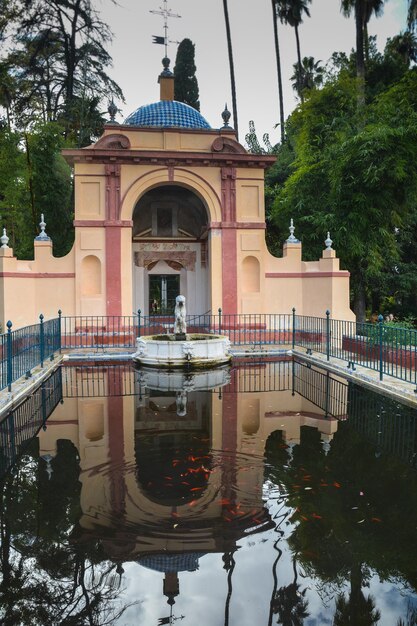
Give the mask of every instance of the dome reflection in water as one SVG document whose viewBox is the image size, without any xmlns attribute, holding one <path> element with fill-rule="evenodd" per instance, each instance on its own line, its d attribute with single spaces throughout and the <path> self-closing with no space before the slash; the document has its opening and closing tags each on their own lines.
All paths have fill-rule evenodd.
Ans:
<svg viewBox="0 0 417 626">
<path fill-rule="evenodd" d="M 417 503 L 416 454 L 416 412 L 299 363 L 252 363 L 229 370 L 211 384 L 194 374 L 163 374 L 135 370 L 128 365 L 63 368 L 26 404 L 0 424 L 3 472 L 14 462 L 14 470 L 3 478 L 1 521 L 3 538 L 0 614 L 4 623 L 58 624 L 62 623 L 167 624 L 183 619 L 183 624 L 315 624 L 372 623 L 390 626 L 411 618 L 416 601 L 416 572 L 415 568 Z M 19 439 L 12 444 L 12 420 Z M 41 593 L 44 603 L 32 602 Z M 38 438 L 29 442 L 40 427 Z"/>
</svg>

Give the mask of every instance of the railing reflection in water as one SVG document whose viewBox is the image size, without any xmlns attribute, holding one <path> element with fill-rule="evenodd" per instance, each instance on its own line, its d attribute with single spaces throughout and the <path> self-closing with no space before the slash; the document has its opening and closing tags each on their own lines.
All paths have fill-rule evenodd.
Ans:
<svg viewBox="0 0 417 626">
<path fill-rule="evenodd" d="M 417 464 L 417 412 L 409 407 L 319 370 L 305 363 L 295 360 L 283 360 L 271 362 L 253 361 L 230 369 L 230 383 L 218 389 L 211 389 L 210 393 L 256 393 L 288 391 L 300 395 L 323 411 L 323 416 L 345 420 L 349 418 L 351 424 L 382 451 L 395 454 L 409 463 Z M 58 369 L 28 398 L 0 422 L 0 475 L 4 474 L 13 464 L 26 445 L 46 422 L 58 403 L 66 398 L 74 398 L 124 396 L 138 396 L 146 391 L 140 384 L 140 370 L 136 370 L 129 362 L 115 365 L 85 366 L 67 366 Z"/>
<path fill-rule="evenodd" d="M 45 426 L 48 418 L 62 399 L 62 370 L 59 368 L 23 402 L 4 417 L 0 424 L 0 439 L 1 443 L 0 458 L 0 477 L 4 475 L 24 451 L 26 447 L 37 434 L 41 427 Z"/>
</svg>

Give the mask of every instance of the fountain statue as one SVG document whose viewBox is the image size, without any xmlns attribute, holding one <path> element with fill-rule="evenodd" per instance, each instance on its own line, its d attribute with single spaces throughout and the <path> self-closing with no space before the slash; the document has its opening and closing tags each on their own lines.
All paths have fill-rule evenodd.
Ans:
<svg viewBox="0 0 417 626">
<path fill-rule="evenodd" d="M 174 333 L 176 336 L 176 340 L 185 339 L 186 337 L 186 316 L 185 297 L 179 294 L 176 298 L 175 310 L 174 311 L 175 320 L 174 329 Z"/>
<path fill-rule="evenodd" d="M 187 333 L 186 318 L 186 298 L 179 294 L 176 298 L 174 314 L 174 333 L 144 336 L 138 337 L 136 341 L 137 349 L 132 358 L 138 363 L 148 367 L 196 369 L 217 367 L 229 363 L 231 359 L 230 342 L 227 336 L 213 334 L 209 332 L 199 333 Z"/>
</svg>

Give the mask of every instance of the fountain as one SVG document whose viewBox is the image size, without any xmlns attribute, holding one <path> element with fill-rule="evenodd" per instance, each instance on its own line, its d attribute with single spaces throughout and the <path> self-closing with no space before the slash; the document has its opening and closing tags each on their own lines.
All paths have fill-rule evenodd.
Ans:
<svg viewBox="0 0 417 626">
<path fill-rule="evenodd" d="M 137 363 L 149 367 L 168 368 L 199 369 L 214 368 L 229 363 L 231 359 L 230 346 L 230 340 L 225 336 L 206 333 L 187 333 L 185 297 L 179 294 L 176 299 L 174 314 L 174 334 L 167 334 L 151 335 L 137 338 L 136 345 L 137 351 L 132 357 Z"/>
</svg>

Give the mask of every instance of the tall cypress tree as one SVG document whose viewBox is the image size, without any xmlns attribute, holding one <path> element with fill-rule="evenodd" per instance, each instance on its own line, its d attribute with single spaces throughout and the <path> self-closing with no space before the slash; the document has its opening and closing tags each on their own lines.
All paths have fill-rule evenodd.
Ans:
<svg viewBox="0 0 417 626">
<path fill-rule="evenodd" d="M 195 46 L 190 39 L 186 38 L 180 42 L 178 48 L 176 58 L 176 63 L 174 68 L 175 84 L 174 96 L 177 101 L 186 103 L 198 111 L 200 110 L 199 93 L 198 82 L 195 75 L 196 67 L 194 62 L 195 50 Z"/>
</svg>

